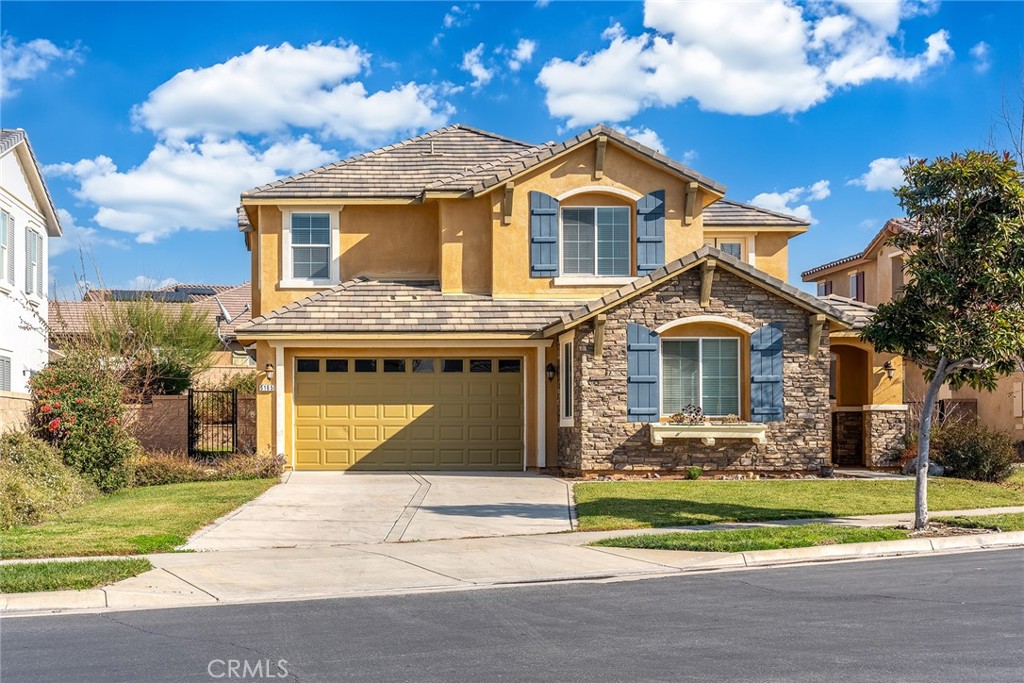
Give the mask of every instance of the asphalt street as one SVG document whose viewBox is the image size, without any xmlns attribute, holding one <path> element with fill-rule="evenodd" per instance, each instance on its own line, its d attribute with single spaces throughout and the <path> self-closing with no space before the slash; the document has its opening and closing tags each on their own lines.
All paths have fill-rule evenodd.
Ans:
<svg viewBox="0 0 1024 683">
<path fill-rule="evenodd" d="M 1024 549 L 700 575 L 600 584 L 558 584 L 444 593 L 285 603 L 7 619 L 0 622 L 0 679 L 3 683 L 236 681 L 249 680 L 487 683 L 494 681 L 748 681 L 762 683 L 777 681 L 1014 681 L 1024 680 Z"/>
</svg>

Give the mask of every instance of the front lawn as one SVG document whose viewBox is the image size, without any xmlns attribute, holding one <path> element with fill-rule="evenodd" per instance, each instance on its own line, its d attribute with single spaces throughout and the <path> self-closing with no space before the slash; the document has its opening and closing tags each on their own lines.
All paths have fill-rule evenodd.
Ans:
<svg viewBox="0 0 1024 683">
<path fill-rule="evenodd" d="M 1009 513 L 1001 514 L 973 516 L 941 517 L 935 518 L 934 521 L 965 528 L 976 529 L 993 529 L 1004 532 L 1013 531 L 1024 531 L 1024 513 Z"/>
<path fill-rule="evenodd" d="M 276 483 L 277 479 L 257 479 L 187 483 L 129 489 L 96 499 L 66 513 L 58 519 L 31 526 L 16 527 L 0 534 L 0 558 L 67 557 L 105 555 L 129 555 L 170 551 L 182 544 L 192 533 L 257 496 Z"/>
<path fill-rule="evenodd" d="M 152 566 L 148 560 L 140 558 L 131 559 L 74 561 L 70 562 L 48 562 L 0 565 L 0 593 L 14 593 L 65 590 L 82 590 L 111 584 L 150 570 Z"/>
<path fill-rule="evenodd" d="M 911 480 L 755 480 L 751 481 L 635 481 L 579 483 L 574 488 L 581 531 L 697 525 L 724 522 L 744 522 L 913 512 L 915 481 Z M 1024 505 L 1024 489 L 965 480 L 933 478 L 929 483 L 929 508 L 934 511 Z"/>
<path fill-rule="evenodd" d="M 598 546 L 666 550 L 677 550 L 711 552 L 742 552 L 751 551 L 905 539 L 909 531 L 891 528 L 865 528 L 836 526 L 824 524 L 807 524 L 807 525 L 712 531 L 685 532 L 613 538 L 595 542 L 590 545 Z"/>
</svg>

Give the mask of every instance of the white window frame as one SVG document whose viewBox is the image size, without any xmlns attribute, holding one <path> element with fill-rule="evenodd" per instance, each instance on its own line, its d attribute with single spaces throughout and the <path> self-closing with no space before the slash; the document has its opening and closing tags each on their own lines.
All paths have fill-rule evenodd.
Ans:
<svg viewBox="0 0 1024 683">
<path fill-rule="evenodd" d="M 723 243 L 736 244 L 740 246 L 740 253 L 739 260 L 746 261 L 749 251 L 747 242 L 749 241 L 740 235 L 736 237 L 710 237 L 706 238 L 705 243 L 720 250 L 724 251 L 721 246 Z"/>
<path fill-rule="evenodd" d="M 282 210 L 282 229 L 281 270 L 280 287 L 285 288 L 311 288 L 331 286 L 340 282 L 340 232 L 339 221 L 340 207 L 333 207 L 304 206 Z M 329 278 L 297 278 L 293 276 L 292 223 L 292 214 L 328 214 L 330 222 L 330 249 Z"/>
<path fill-rule="evenodd" d="M 12 268 L 8 268 L 9 259 L 8 252 L 8 248 L 16 246 L 16 241 L 14 237 L 15 229 L 11 222 L 11 213 L 4 208 L 0 207 L 0 221 L 2 221 L 3 229 L 0 233 L 0 292 L 9 293 L 15 286 L 15 277 L 16 265 Z"/>
<path fill-rule="evenodd" d="M 699 407 L 703 408 L 703 340 L 732 340 L 737 342 L 737 416 L 742 418 L 743 406 L 743 396 L 742 392 L 743 380 L 743 369 L 742 356 L 743 350 L 742 337 L 736 336 L 674 336 L 670 337 L 659 337 L 659 412 L 662 417 L 667 417 L 675 413 L 667 413 L 664 407 L 665 393 L 664 389 L 665 373 L 664 365 L 665 361 L 664 343 L 678 341 L 698 341 L 698 385 L 697 390 Z M 724 417 L 724 415 L 717 415 L 707 414 L 708 417 Z"/>
<path fill-rule="evenodd" d="M 633 246 L 635 231 L 635 225 L 634 216 L 636 212 L 634 207 L 618 205 L 573 205 L 571 206 L 559 206 L 558 212 L 559 230 L 558 250 L 559 268 L 560 275 L 556 278 L 556 284 L 616 284 L 619 280 L 623 285 L 634 280 L 635 266 L 633 252 Z M 568 209 L 573 210 L 590 209 L 594 211 L 594 270 L 597 270 L 598 249 L 597 234 L 597 209 L 618 209 L 627 211 L 629 225 L 627 241 L 629 265 L 627 274 L 600 275 L 596 273 L 566 274 L 564 264 L 564 246 L 565 242 L 563 212 Z"/>
<path fill-rule="evenodd" d="M 26 238 L 24 247 L 26 280 L 23 289 L 28 298 L 40 300 L 45 299 L 46 280 L 47 276 L 45 268 L 47 259 L 43 253 L 46 248 L 46 242 L 38 226 L 30 222 L 26 227 L 25 234 Z M 33 264 L 32 277 L 28 274 L 30 242 L 34 240 L 38 246 L 35 263 Z"/>
<path fill-rule="evenodd" d="M 559 338 L 559 353 L 558 360 L 559 370 L 558 374 L 559 382 L 558 388 L 559 392 L 559 427 L 571 427 L 575 426 L 574 404 L 575 400 L 575 384 L 573 380 L 574 334 L 570 333 Z M 568 351 L 568 364 L 566 360 L 566 351 Z M 568 392 L 569 401 L 564 400 Z"/>
</svg>

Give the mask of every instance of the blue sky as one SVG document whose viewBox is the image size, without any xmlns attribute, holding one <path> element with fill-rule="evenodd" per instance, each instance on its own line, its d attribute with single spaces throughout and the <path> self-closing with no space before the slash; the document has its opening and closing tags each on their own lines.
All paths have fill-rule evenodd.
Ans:
<svg viewBox="0 0 1024 683">
<path fill-rule="evenodd" d="M 591 2 L 372 3 L 294 2 L 166 3 L 5 2 L 2 15 L 3 71 L 2 126 L 27 129 L 68 232 L 61 245 L 52 240 L 51 272 L 60 294 L 73 294 L 81 244 L 92 253 L 107 286 L 138 286 L 172 279 L 183 282 L 240 282 L 249 278 L 248 259 L 232 213 L 241 190 L 455 121 L 533 142 L 564 138 L 597 122 L 614 125 L 727 185 L 729 197 L 813 218 L 811 231 L 790 244 L 790 280 L 808 267 L 858 251 L 898 208 L 889 188 L 898 176 L 898 160 L 987 146 L 996 132 L 1003 94 L 1020 92 L 1024 3 L 885 0 L 874 2 Z"/>
</svg>

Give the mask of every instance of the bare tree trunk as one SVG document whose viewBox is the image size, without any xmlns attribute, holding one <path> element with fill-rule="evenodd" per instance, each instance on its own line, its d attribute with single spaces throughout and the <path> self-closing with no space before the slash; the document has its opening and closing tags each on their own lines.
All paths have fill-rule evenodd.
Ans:
<svg viewBox="0 0 1024 683">
<path fill-rule="evenodd" d="M 914 529 L 924 529 L 928 522 L 927 491 L 927 482 L 929 465 L 930 435 L 934 410 L 939 392 L 945 380 L 948 361 L 945 357 L 941 357 L 935 370 L 935 374 L 926 391 L 923 403 L 918 435 L 918 451 L 916 481 L 915 514 Z"/>
</svg>

